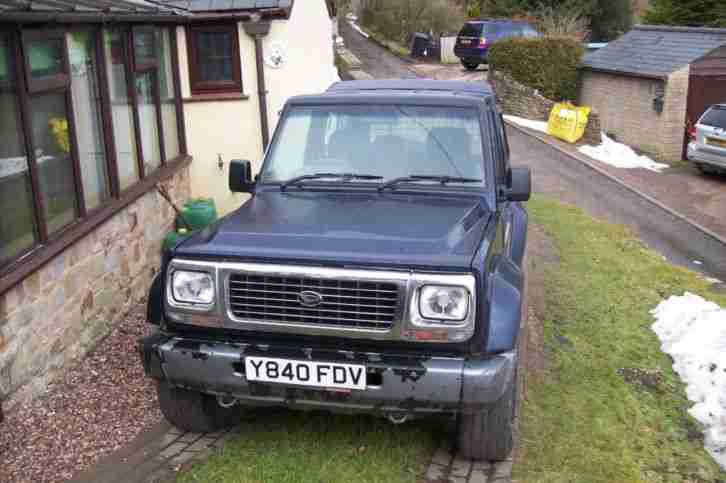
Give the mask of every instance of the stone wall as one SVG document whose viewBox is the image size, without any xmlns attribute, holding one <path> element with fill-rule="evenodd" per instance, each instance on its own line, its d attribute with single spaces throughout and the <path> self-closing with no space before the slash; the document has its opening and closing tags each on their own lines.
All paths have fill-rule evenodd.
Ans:
<svg viewBox="0 0 726 483">
<path fill-rule="evenodd" d="M 543 96 L 537 91 L 518 82 L 506 74 L 498 71 L 490 70 L 489 75 L 489 81 L 496 93 L 500 104 L 504 113 L 533 120 L 547 121 L 555 102 Z"/>
<path fill-rule="evenodd" d="M 489 81 L 495 90 L 499 102 L 504 113 L 533 120 L 548 121 L 550 113 L 556 102 L 546 98 L 533 89 L 516 81 L 506 74 L 496 71 L 489 71 Z M 586 144 L 599 145 L 601 141 L 601 125 L 599 113 L 594 108 L 590 114 L 584 136 L 580 142 Z"/>
<path fill-rule="evenodd" d="M 108 333 L 109 329 L 123 318 L 131 308 L 146 296 L 152 277 L 159 269 L 161 241 L 173 225 L 174 211 L 155 189 L 143 195 L 26 279 L 0 296 L 0 399 L 7 408 L 39 393 L 65 368 L 73 364 Z M 189 167 L 185 167 L 163 183 L 174 200 L 181 205 L 190 195 Z"/>
</svg>

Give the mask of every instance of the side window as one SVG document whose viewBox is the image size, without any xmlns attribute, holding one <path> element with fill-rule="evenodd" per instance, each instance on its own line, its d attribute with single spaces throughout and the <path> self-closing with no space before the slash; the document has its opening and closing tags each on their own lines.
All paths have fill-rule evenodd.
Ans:
<svg viewBox="0 0 726 483">
<path fill-rule="evenodd" d="M 191 90 L 193 95 L 216 93 L 238 93 L 242 91 L 241 67 L 237 22 L 219 25 L 193 25 L 187 28 L 187 36 Z"/>
</svg>

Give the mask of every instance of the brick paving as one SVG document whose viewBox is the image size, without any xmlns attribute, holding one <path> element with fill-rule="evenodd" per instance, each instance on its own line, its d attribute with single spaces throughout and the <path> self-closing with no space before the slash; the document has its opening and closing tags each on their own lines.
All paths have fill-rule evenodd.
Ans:
<svg viewBox="0 0 726 483">
<path fill-rule="evenodd" d="M 512 458 L 501 462 L 475 462 L 459 458 L 448 442 L 436 450 L 426 471 L 425 478 L 425 483 L 511 483 L 511 477 L 513 465 Z"/>
<path fill-rule="evenodd" d="M 127 447 L 111 455 L 97 466 L 72 480 L 77 483 L 163 483 L 175 481 L 177 473 L 183 468 L 197 462 L 205 460 L 215 451 L 222 448 L 226 442 L 238 433 L 235 429 L 210 433 L 196 433 L 184 432 L 163 421 L 145 432 Z"/>
</svg>

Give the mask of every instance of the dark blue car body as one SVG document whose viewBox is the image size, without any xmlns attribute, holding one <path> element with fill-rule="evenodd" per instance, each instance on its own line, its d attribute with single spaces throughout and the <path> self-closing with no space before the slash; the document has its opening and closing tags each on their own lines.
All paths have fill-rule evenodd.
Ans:
<svg viewBox="0 0 726 483">
<path fill-rule="evenodd" d="M 290 98 L 283 113 L 283 121 L 290 107 L 391 104 L 478 108 L 484 148 L 485 187 L 402 185 L 391 191 L 331 182 L 282 190 L 279 184 L 254 183 L 250 186 L 251 198 L 235 211 L 165 253 L 162 268 L 150 291 L 148 321 L 161 327 L 158 333 L 141 341 L 140 349 L 146 374 L 175 387 L 248 403 L 370 412 L 397 418 L 429 413 L 472 414 L 501 399 L 516 381 L 517 351 L 525 300 L 525 253 L 528 217 L 519 200 L 526 200 L 528 192 L 518 200 L 511 198 L 512 179 L 506 135 L 492 90 L 484 83 L 421 81 L 362 81 L 335 84 L 325 95 Z M 474 330 L 465 340 L 440 343 L 395 336 L 343 332 L 316 327 L 291 329 L 270 325 L 248 327 L 228 318 L 224 307 L 207 315 L 169 310 L 167 282 L 174 265 L 216 267 L 223 273 L 230 267 L 267 266 L 294 267 L 295 271 L 350 273 L 385 273 L 404 278 L 416 273 L 443 277 L 464 274 L 472 277 L 476 293 Z M 372 389 L 346 393 L 330 393 L 291 386 L 264 385 L 247 381 L 239 366 L 246 357 L 261 354 L 293 359 L 357 361 L 368 366 Z M 227 289 L 219 289 L 219 298 L 224 298 Z"/>
<path fill-rule="evenodd" d="M 508 20 L 482 20 L 466 22 L 457 36 L 454 53 L 466 67 L 474 68 L 480 64 L 488 62 L 488 54 L 490 46 L 496 41 L 512 37 L 525 37 L 530 38 L 539 36 L 538 32 L 527 22 Z"/>
</svg>

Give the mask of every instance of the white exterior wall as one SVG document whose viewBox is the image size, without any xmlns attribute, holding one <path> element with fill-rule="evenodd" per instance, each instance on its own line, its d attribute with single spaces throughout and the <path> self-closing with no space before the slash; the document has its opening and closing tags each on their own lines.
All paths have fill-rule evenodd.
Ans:
<svg viewBox="0 0 726 483">
<path fill-rule="evenodd" d="M 195 160 L 190 167 L 192 196 L 214 197 L 219 213 L 224 214 L 236 208 L 246 199 L 246 195 L 232 194 L 228 188 L 228 175 L 229 161 L 233 159 L 247 159 L 253 162 L 253 171 L 258 172 L 263 159 L 254 40 L 246 34 L 241 22 L 238 27 L 241 62 L 243 92 L 248 98 L 243 100 L 198 102 L 184 102 L 184 109 L 188 150 Z M 334 59 L 332 37 L 332 24 L 324 0 L 306 0 L 294 4 L 290 19 L 272 21 L 270 32 L 263 40 L 263 51 L 278 46 L 284 54 L 284 66 L 276 69 L 265 65 L 269 125 L 271 138 L 279 117 L 278 113 L 289 96 L 323 92 L 335 80 Z M 180 26 L 177 30 L 182 97 L 186 99 L 191 97 L 185 29 Z M 225 165 L 221 171 L 218 167 L 218 153 L 222 156 Z"/>
</svg>

